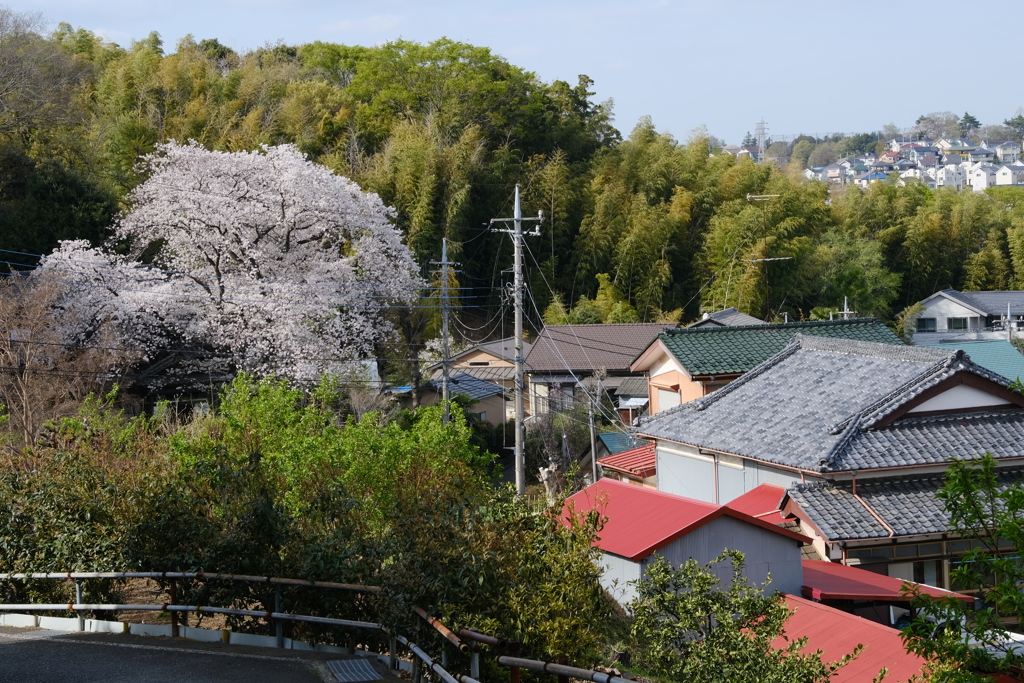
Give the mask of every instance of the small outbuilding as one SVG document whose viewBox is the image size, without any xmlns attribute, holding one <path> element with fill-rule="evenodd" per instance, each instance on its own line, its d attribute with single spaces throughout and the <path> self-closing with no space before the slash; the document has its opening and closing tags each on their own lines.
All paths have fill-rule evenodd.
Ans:
<svg viewBox="0 0 1024 683">
<path fill-rule="evenodd" d="M 741 551 L 746 559 L 745 574 L 752 583 L 761 584 L 771 575 L 769 590 L 799 594 L 802 588 L 801 545 L 810 541 L 805 536 L 724 506 L 695 500 L 615 480 L 605 478 L 566 499 L 566 514 L 585 513 L 595 510 L 607 518 L 595 544 L 602 551 L 604 568 L 602 584 L 620 604 L 627 605 L 636 595 L 634 583 L 643 578 L 647 566 L 659 555 L 676 567 L 692 558 L 703 565 L 714 561 L 725 549 Z M 731 567 L 719 566 L 720 578 L 724 581 L 731 579 Z"/>
</svg>

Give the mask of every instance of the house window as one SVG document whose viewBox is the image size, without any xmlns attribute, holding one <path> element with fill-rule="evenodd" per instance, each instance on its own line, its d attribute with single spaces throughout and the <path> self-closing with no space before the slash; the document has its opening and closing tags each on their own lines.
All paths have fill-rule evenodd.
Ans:
<svg viewBox="0 0 1024 683">
<path fill-rule="evenodd" d="M 947 320 L 947 328 L 950 330 L 964 330 L 968 329 L 968 319 L 965 317 L 949 317 Z"/>
<path fill-rule="evenodd" d="M 936 318 L 920 318 L 917 322 L 917 331 L 922 332 L 936 332 Z"/>
</svg>

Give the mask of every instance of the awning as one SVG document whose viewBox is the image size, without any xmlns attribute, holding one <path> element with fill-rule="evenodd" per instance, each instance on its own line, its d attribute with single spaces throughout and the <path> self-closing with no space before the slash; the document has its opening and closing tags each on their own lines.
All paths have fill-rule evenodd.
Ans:
<svg viewBox="0 0 1024 683">
<path fill-rule="evenodd" d="M 634 398 L 619 399 L 619 409 L 636 409 L 645 406 L 649 400 L 647 397 L 632 397 Z"/>
<path fill-rule="evenodd" d="M 904 602 L 908 600 L 902 594 L 904 584 L 920 586 L 921 592 L 938 598 L 954 597 L 965 602 L 974 602 L 973 597 L 952 592 L 939 588 L 919 584 L 853 567 L 821 560 L 802 560 L 803 584 L 802 593 L 805 597 L 817 600 L 857 600 L 891 602 Z"/>
</svg>

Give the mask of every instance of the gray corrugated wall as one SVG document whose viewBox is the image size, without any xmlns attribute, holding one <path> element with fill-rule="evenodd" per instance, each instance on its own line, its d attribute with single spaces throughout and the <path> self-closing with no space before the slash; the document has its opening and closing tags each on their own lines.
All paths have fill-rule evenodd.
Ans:
<svg viewBox="0 0 1024 683">
<path fill-rule="evenodd" d="M 659 490 L 707 502 L 714 502 L 714 474 L 713 463 L 664 451 L 660 447 L 657 451 L 657 477 Z"/>
<path fill-rule="evenodd" d="M 715 464 L 710 461 L 667 451 L 659 447 L 657 451 L 657 485 L 659 490 L 708 502 L 715 502 Z M 742 469 L 721 463 L 717 463 L 718 479 L 718 504 L 725 504 L 762 484 L 768 483 L 787 488 L 801 481 L 799 473 L 750 460 L 742 459 Z"/>
<path fill-rule="evenodd" d="M 725 549 L 738 550 L 745 555 L 745 574 L 754 584 L 764 583 L 770 571 L 773 580 L 768 589 L 799 595 L 802 587 L 801 553 L 796 541 L 772 531 L 728 517 L 720 517 L 685 535 L 657 552 L 674 566 L 681 565 L 691 557 L 704 565 L 717 558 Z M 717 575 L 724 581 L 729 581 L 731 566 L 724 563 L 718 567 Z"/>
<path fill-rule="evenodd" d="M 641 577 L 641 568 L 640 564 L 618 556 L 606 553 L 601 556 L 601 562 L 605 569 L 600 580 L 601 585 L 622 605 L 626 605 L 636 597 L 636 590 L 632 583 Z"/>
</svg>

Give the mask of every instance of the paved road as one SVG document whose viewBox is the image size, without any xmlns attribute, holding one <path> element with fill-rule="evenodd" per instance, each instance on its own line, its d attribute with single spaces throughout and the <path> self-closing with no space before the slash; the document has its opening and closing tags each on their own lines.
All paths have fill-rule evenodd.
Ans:
<svg viewBox="0 0 1024 683">
<path fill-rule="evenodd" d="M 43 630 L 0 627 L 0 683 L 254 683 L 265 681 L 284 683 L 321 683 L 338 680 L 329 673 L 324 661 L 340 657 L 326 653 L 277 651 L 268 649 L 115 634 L 70 634 Z"/>
</svg>

